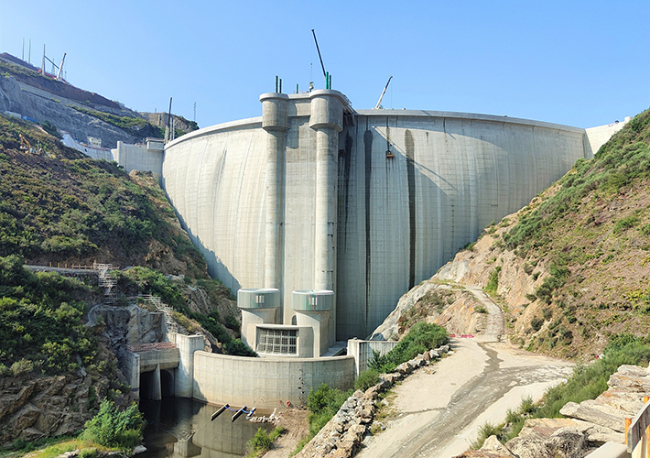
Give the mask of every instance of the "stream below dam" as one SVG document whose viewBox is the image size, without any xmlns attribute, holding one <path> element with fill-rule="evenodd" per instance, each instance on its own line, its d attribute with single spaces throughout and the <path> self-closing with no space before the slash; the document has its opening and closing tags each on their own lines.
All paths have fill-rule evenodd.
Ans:
<svg viewBox="0 0 650 458">
<path fill-rule="evenodd" d="M 201 456 L 212 458 L 231 458 L 244 456 L 246 452 L 246 445 L 260 427 L 269 431 L 273 429 L 271 424 L 249 422 L 243 415 L 232 423 L 233 412 L 226 411 L 211 422 L 211 416 L 219 407 L 184 398 L 169 397 L 160 401 L 140 400 L 140 409 L 143 413 L 146 421 L 144 432 L 144 444 L 148 451 L 138 455 L 138 458 L 196 457 Z"/>
</svg>

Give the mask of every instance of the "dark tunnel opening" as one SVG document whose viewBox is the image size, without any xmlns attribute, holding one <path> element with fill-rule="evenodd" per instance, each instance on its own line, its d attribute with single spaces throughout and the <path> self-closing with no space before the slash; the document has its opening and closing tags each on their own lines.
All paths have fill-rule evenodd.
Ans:
<svg viewBox="0 0 650 458">
<path fill-rule="evenodd" d="M 148 372 L 144 372 L 140 374 L 140 399 L 145 400 L 156 400 L 157 387 L 153 385 L 156 383 L 156 378 L 154 377 L 155 371 L 150 371 Z M 160 370 L 160 389 L 159 391 L 162 398 L 175 397 L 174 375 L 171 371 L 165 370 Z"/>
</svg>

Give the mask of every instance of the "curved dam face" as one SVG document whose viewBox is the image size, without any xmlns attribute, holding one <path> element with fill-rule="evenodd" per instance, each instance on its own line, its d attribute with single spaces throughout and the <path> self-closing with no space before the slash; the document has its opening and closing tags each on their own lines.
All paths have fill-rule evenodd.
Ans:
<svg viewBox="0 0 650 458">
<path fill-rule="evenodd" d="M 189 134 L 165 146 L 162 183 L 192 240 L 204 252 L 211 274 L 231 289 L 267 287 L 281 290 L 281 323 L 292 324 L 291 291 L 296 290 L 334 290 L 336 309 L 330 316 L 330 333 L 338 340 L 369 335 L 393 309 L 401 295 L 417 283 L 432 276 L 459 248 L 476 239 L 483 228 L 526 205 L 532 198 L 568 171 L 577 159 L 585 157 L 585 129 L 504 117 L 423 111 L 353 110 L 345 96 L 337 91 L 321 90 L 302 95 L 262 94 L 263 117 L 209 127 Z"/>
</svg>

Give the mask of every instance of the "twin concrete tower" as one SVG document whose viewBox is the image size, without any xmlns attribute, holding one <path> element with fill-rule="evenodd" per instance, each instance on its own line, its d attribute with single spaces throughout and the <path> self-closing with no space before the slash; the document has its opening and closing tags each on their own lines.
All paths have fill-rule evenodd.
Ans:
<svg viewBox="0 0 650 458">
<path fill-rule="evenodd" d="M 242 311 L 242 338 L 253 348 L 260 348 L 261 340 L 264 347 L 271 338 L 282 340 L 284 336 L 297 343 L 290 348 L 299 356 L 318 357 L 326 353 L 336 340 L 336 310 L 335 303 L 338 176 L 339 134 L 343 127 L 343 114 L 348 102 L 340 92 L 329 90 L 317 90 L 309 93 L 309 127 L 315 131 L 315 196 L 313 208 L 314 234 L 313 290 L 292 291 L 291 308 L 281 306 L 281 290 L 283 286 L 284 244 L 284 215 L 296 209 L 286 208 L 286 154 L 287 136 L 290 126 L 289 112 L 293 111 L 294 116 L 299 106 L 291 102 L 288 95 L 279 93 L 267 93 L 259 96 L 263 106 L 262 127 L 266 133 L 266 183 L 265 208 L 266 212 L 264 288 L 239 290 L 238 303 Z M 274 345 L 265 347 L 270 352 L 285 354 L 282 350 L 276 352 Z M 279 323 L 284 323 L 278 327 L 267 327 Z"/>
</svg>

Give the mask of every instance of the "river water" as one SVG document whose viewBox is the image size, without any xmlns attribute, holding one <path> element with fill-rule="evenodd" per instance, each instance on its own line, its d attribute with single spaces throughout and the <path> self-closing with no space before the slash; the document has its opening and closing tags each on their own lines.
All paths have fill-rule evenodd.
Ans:
<svg viewBox="0 0 650 458">
<path fill-rule="evenodd" d="M 234 412 L 226 411 L 211 422 L 211 416 L 219 406 L 208 405 L 191 399 L 169 397 L 159 401 L 140 400 L 140 408 L 147 422 L 144 432 L 144 442 L 147 452 L 140 454 L 138 458 L 198 457 L 213 458 L 231 458 L 244 456 L 246 445 L 260 427 L 269 431 L 273 428 L 270 424 L 253 423 L 245 419 L 245 415 L 240 416 L 236 421 L 231 421 Z"/>
</svg>

